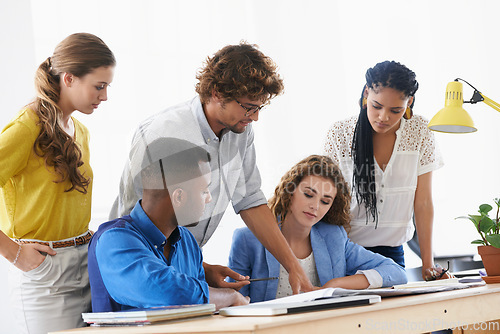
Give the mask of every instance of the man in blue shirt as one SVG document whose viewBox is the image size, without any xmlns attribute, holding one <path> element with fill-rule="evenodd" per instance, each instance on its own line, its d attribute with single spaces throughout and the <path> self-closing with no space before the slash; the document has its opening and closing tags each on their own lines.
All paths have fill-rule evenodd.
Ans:
<svg viewBox="0 0 500 334">
<path fill-rule="evenodd" d="M 88 264 L 92 298 L 93 312 L 117 311 L 138 307 L 147 307 L 190 304 L 215 303 L 217 308 L 234 305 L 248 304 L 248 300 L 235 290 L 228 288 L 210 288 L 206 282 L 201 251 L 195 238 L 184 226 L 196 224 L 211 196 L 208 188 L 210 181 L 210 155 L 206 150 L 187 141 L 174 138 L 159 138 L 133 154 L 130 159 L 137 165 L 133 182 L 143 188 L 143 198 L 137 202 L 130 214 L 100 225 L 89 246 L 89 260 Z"/>
</svg>

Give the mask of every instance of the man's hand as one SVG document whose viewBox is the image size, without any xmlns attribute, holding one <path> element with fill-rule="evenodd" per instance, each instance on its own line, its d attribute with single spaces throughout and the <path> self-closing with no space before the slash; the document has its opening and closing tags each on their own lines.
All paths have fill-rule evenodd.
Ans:
<svg viewBox="0 0 500 334">
<path fill-rule="evenodd" d="M 297 294 L 301 292 L 308 292 L 313 290 L 313 287 L 311 283 L 305 274 L 303 270 L 299 270 L 301 271 L 293 271 L 289 272 L 289 282 L 293 292 L 293 294 Z"/>
<path fill-rule="evenodd" d="M 243 276 L 239 274 L 227 267 L 218 265 L 211 265 L 204 262 L 203 265 L 205 272 L 205 277 L 207 282 L 210 287 L 219 288 L 230 288 L 235 290 L 239 290 L 243 286 L 250 284 L 248 276 Z M 224 281 L 227 276 L 237 281 L 232 283 Z"/>
<path fill-rule="evenodd" d="M 312 285 L 280 230 L 273 214 L 267 205 L 262 205 L 240 211 L 240 216 L 251 231 L 264 246 L 283 266 L 289 274 L 289 279 L 290 285 L 294 294 L 301 292 L 307 292 L 313 289 Z"/>
</svg>

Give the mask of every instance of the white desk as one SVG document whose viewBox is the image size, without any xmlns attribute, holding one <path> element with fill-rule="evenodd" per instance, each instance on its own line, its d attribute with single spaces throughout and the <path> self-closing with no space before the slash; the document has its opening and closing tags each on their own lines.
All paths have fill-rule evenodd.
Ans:
<svg viewBox="0 0 500 334">
<path fill-rule="evenodd" d="M 500 284 L 491 284 L 485 286 L 459 290 L 410 296 L 386 298 L 380 303 L 372 305 L 272 317 L 232 317 L 214 316 L 175 322 L 166 322 L 140 327 L 90 327 L 57 332 L 59 334 L 86 334 L 97 333 L 101 334 L 156 333 L 258 333 L 266 334 L 271 333 L 291 334 L 296 333 L 390 333 L 417 333 L 428 332 L 470 324 L 475 324 L 500 319 Z"/>
</svg>

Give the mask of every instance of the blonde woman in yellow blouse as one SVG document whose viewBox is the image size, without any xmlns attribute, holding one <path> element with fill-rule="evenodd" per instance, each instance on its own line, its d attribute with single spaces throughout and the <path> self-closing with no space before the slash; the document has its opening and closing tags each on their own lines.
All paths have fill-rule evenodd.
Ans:
<svg viewBox="0 0 500 334">
<path fill-rule="evenodd" d="M 90 310 L 90 292 L 87 269 L 87 249 L 91 234 L 88 228 L 91 212 L 92 170 L 89 164 L 89 134 L 85 126 L 71 116 L 76 109 L 84 114 L 92 114 L 100 103 L 107 100 L 107 87 L 112 80 L 115 63 L 114 55 L 102 40 L 92 34 L 78 33 L 69 36 L 58 44 L 53 54 L 40 65 L 35 76 L 35 85 L 37 96 L 34 101 L 19 112 L 5 127 L 0 135 L 0 254 L 13 264 L 9 271 L 9 281 L 11 296 L 11 308 L 14 313 L 16 333 L 44 333 L 83 325 L 80 313 Z"/>
</svg>

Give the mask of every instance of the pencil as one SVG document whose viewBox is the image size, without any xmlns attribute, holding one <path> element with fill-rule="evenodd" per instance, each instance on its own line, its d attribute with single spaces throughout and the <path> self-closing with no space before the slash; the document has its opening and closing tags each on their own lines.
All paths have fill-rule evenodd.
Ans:
<svg viewBox="0 0 500 334">
<path fill-rule="evenodd" d="M 252 282 L 259 281 L 272 280 L 280 278 L 278 277 L 268 277 L 266 278 L 256 278 L 248 279 L 248 281 Z"/>
</svg>

